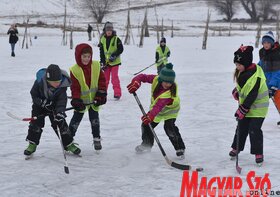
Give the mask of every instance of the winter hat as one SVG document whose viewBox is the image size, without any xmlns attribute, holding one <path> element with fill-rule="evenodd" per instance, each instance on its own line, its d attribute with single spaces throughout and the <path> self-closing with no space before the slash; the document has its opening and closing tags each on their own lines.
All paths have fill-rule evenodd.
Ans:
<svg viewBox="0 0 280 197">
<path fill-rule="evenodd" d="M 253 58 L 253 53 L 252 55 L 253 49 L 253 47 L 251 46 L 244 46 L 242 45 L 234 54 L 234 63 L 239 63 L 246 67 L 248 67 L 252 64 Z"/>
<path fill-rule="evenodd" d="M 164 37 L 162 37 L 160 41 L 160 43 L 163 43 L 161 42 L 166 43 L 166 38 Z"/>
<path fill-rule="evenodd" d="M 173 64 L 169 63 L 167 64 L 166 64 L 164 68 L 163 67 L 159 75 L 158 80 L 159 82 L 163 82 L 174 83 L 176 74 L 175 73 L 173 69 Z"/>
<path fill-rule="evenodd" d="M 62 75 L 61 70 L 58 65 L 52 64 L 51 65 L 50 64 L 46 70 L 46 77 L 47 81 L 61 81 L 62 79 Z"/>
<path fill-rule="evenodd" d="M 274 45 L 275 41 L 274 35 L 272 31 L 270 31 L 266 33 L 262 38 L 262 44 L 265 42 L 271 43 L 271 45 Z"/>
<path fill-rule="evenodd" d="M 113 24 L 111 22 L 107 21 L 104 26 L 104 30 L 106 31 L 110 30 L 108 31 L 113 30 Z"/>
</svg>

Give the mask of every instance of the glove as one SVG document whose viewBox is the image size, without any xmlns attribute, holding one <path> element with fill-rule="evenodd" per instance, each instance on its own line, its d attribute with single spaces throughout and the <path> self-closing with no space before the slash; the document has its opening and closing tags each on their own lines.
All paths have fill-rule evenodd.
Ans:
<svg viewBox="0 0 280 197">
<path fill-rule="evenodd" d="M 278 89 L 276 87 L 272 86 L 269 90 L 269 98 L 274 97 L 275 93 Z"/>
<path fill-rule="evenodd" d="M 155 118 L 151 117 L 151 116 L 149 112 L 147 114 L 141 117 L 142 122 L 144 125 L 148 125 L 149 123 L 153 122 L 153 119 Z"/>
<path fill-rule="evenodd" d="M 71 104 L 74 108 L 74 109 L 78 111 L 82 111 L 86 109 L 86 107 L 82 100 L 83 99 L 73 99 L 71 100 Z"/>
<path fill-rule="evenodd" d="M 235 115 L 234 115 L 237 119 L 242 120 L 249 111 L 249 109 L 243 105 L 239 105 L 239 107 L 235 113 Z"/>
<path fill-rule="evenodd" d="M 114 62 L 117 58 L 117 55 L 116 54 L 112 54 L 109 59 L 110 62 Z"/>
<path fill-rule="evenodd" d="M 127 87 L 127 88 L 130 94 L 131 92 L 131 94 L 135 92 L 136 92 L 137 88 L 138 90 L 141 85 L 141 82 L 134 80 L 136 81 L 132 81 Z"/>
<path fill-rule="evenodd" d="M 41 103 L 41 105 L 40 106 L 48 111 L 53 111 L 54 109 L 53 102 L 47 99 L 44 99 Z"/>
<path fill-rule="evenodd" d="M 64 112 L 59 112 L 55 115 L 54 120 L 57 124 L 59 127 L 63 125 L 65 121 L 66 115 Z"/>
<path fill-rule="evenodd" d="M 107 65 L 104 63 L 100 63 L 100 66 L 103 71 L 105 71 L 107 69 Z"/>
<path fill-rule="evenodd" d="M 107 100 L 107 92 L 103 90 L 98 90 L 96 93 L 94 100 L 95 102 L 95 106 L 99 106 L 105 104 Z"/>
<path fill-rule="evenodd" d="M 236 88 L 235 87 L 232 91 L 232 95 L 235 100 L 238 101 L 239 101 L 239 96 L 238 92 Z"/>
</svg>

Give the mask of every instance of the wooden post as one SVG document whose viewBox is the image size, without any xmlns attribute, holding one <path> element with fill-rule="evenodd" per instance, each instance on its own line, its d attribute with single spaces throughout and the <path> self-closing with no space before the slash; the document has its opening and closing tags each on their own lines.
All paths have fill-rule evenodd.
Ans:
<svg viewBox="0 0 280 197">
<path fill-rule="evenodd" d="M 131 30 L 130 21 L 130 2 L 128 2 L 128 14 L 127 19 L 126 30 L 126 34 L 124 42 L 125 45 L 129 45 L 130 43 L 130 34 Z"/>
<path fill-rule="evenodd" d="M 24 47 L 24 43 L 26 47 L 27 50 L 28 48 L 28 32 L 27 34 L 28 30 L 29 17 L 27 17 L 27 20 L 25 24 L 25 28 L 23 40 L 22 45 L 22 50 Z"/>
<path fill-rule="evenodd" d="M 163 18 L 162 18 L 161 31 L 161 37 L 164 37 L 164 31 Z"/>
<path fill-rule="evenodd" d="M 261 16 L 258 23 L 257 32 L 255 46 L 255 48 L 258 48 L 259 46 L 259 42 L 261 35 L 263 20 L 263 19 Z"/>
<path fill-rule="evenodd" d="M 230 19 L 229 31 L 228 34 L 229 38 L 231 35 L 232 23 Z"/>
<path fill-rule="evenodd" d="M 64 5 L 65 11 L 64 9 L 64 13 L 63 28 L 63 33 L 62 40 L 62 44 L 64 47 L 67 43 L 66 32 L 66 18 L 67 14 L 66 1 L 65 1 Z"/>
<path fill-rule="evenodd" d="M 144 23 L 144 37 L 149 37 L 148 21 L 147 15 L 148 13 L 148 5 L 146 8 L 144 20 L 143 25 Z"/>
<path fill-rule="evenodd" d="M 157 38 L 157 43 L 158 45 L 160 41 L 159 34 L 159 24 L 157 12 L 156 5 L 155 3 L 154 11 L 155 9 L 155 13 L 157 24 L 156 28 Z"/>
<path fill-rule="evenodd" d="M 207 42 L 208 33 L 209 27 L 210 18 L 211 14 L 209 10 L 208 8 L 208 10 L 207 19 L 204 33 L 203 40 L 202 49 L 205 50 L 206 50 Z"/>
<path fill-rule="evenodd" d="M 172 19 L 171 32 L 171 38 L 175 37 L 174 36 L 174 30 L 173 21 Z"/>
</svg>

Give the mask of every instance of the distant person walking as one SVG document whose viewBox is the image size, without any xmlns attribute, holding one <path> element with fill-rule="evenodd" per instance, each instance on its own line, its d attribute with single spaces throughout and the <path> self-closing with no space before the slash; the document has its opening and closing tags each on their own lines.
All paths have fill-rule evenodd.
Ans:
<svg viewBox="0 0 280 197">
<path fill-rule="evenodd" d="M 17 26 L 14 24 L 12 24 L 7 33 L 7 34 L 11 35 L 9 37 L 9 42 L 11 45 L 11 51 L 12 49 L 11 56 L 14 57 L 15 57 L 14 48 L 15 50 L 15 44 L 17 43 L 18 39 L 18 33 Z"/>
<path fill-rule="evenodd" d="M 92 39 L 92 35 L 91 34 L 93 30 L 92 26 L 89 24 L 88 25 L 87 31 L 88 33 L 88 39 L 89 37 L 88 41 L 91 41 Z"/>
</svg>

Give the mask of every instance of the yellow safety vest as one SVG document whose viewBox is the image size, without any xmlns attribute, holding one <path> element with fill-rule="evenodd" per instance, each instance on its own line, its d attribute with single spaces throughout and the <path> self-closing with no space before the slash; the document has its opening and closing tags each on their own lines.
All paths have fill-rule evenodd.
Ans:
<svg viewBox="0 0 280 197">
<path fill-rule="evenodd" d="M 264 118 L 267 115 L 269 103 L 269 98 L 268 89 L 266 83 L 266 79 L 264 74 L 263 71 L 260 66 L 256 65 L 257 70 L 256 71 L 247 81 L 243 87 L 242 89 L 237 83 L 237 89 L 239 96 L 239 104 L 243 104 L 246 98 L 255 85 L 257 80 L 257 78 L 261 78 L 260 85 L 258 92 L 258 95 L 256 99 L 252 105 L 249 111 L 246 115 L 245 117 L 260 117 Z"/>
<path fill-rule="evenodd" d="M 109 59 L 110 57 L 113 53 L 117 51 L 117 42 L 118 38 L 117 36 L 113 36 L 110 41 L 110 45 L 107 51 L 106 40 L 106 39 L 104 35 L 101 38 L 100 42 L 102 43 L 103 47 L 103 49 L 105 57 L 106 64 L 114 66 L 112 65 L 119 65 L 121 62 L 120 54 L 115 60 L 116 61 L 110 62 Z"/>
<path fill-rule="evenodd" d="M 177 118 L 179 110 L 180 110 L 180 100 L 178 94 L 178 87 L 176 83 L 177 90 L 176 92 L 176 96 L 174 97 L 171 96 L 171 92 L 170 90 L 166 91 L 158 96 L 156 99 L 153 97 L 153 93 L 158 83 L 158 76 L 156 76 L 153 81 L 151 91 L 152 96 L 151 100 L 150 111 L 160 98 L 169 98 L 173 99 L 173 103 L 170 105 L 166 105 L 158 115 L 154 118 L 154 122 L 158 123 L 162 120 L 165 120 Z"/>
<path fill-rule="evenodd" d="M 84 104 L 88 104 L 93 102 L 95 97 L 95 95 L 98 89 L 98 85 L 100 70 L 100 63 L 97 61 L 92 61 L 91 70 L 91 83 L 89 88 L 86 82 L 83 70 L 82 69 L 79 65 L 76 64 L 69 68 L 71 72 L 78 81 L 81 88 L 81 97 L 80 97 L 83 101 Z M 99 111 L 99 106 L 95 106 L 92 104 L 93 105 L 88 105 L 84 111 L 80 111 L 78 112 L 83 113 L 89 110 L 90 106 L 93 110 L 98 111 Z"/>
<path fill-rule="evenodd" d="M 170 50 L 169 49 L 166 45 L 165 48 L 165 50 L 163 54 L 161 47 L 159 45 L 156 50 L 156 51 L 159 55 L 159 62 L 155 65 L 159 66 L 163 64 L 164 65 L 166 65 L 168 62 L 167 55 Z"/>
</svg>

